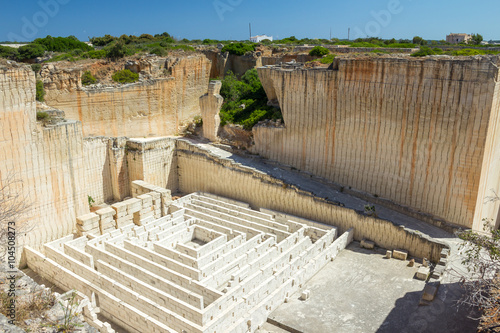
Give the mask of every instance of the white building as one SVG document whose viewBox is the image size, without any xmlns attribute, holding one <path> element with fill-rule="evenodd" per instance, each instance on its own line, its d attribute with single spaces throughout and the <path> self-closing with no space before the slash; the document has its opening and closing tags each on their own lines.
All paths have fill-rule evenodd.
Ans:
<svg viewBox="0 0 500 333">
<path fill-rule="evenodd" d="M 256 35 L 258 36 L 251 37 L 250 40 L 251 42 L 258 43 L 262 41 L 267 39 L 271 41 L 273 41 L 273 37 L 272 36 L 262 35 Z"/>
</svg>

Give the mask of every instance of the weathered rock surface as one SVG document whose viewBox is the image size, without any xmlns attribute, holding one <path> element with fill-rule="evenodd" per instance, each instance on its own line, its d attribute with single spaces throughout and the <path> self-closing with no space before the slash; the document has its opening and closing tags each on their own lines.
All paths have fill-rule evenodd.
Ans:
<svg viewBox="0 0 500 333">
<path fill-rule="evenodd" d="M 496 128 L 500 127 L 499 80 L 498 61 L 497 57 L 453 58 L 449 57 L 418 59 L 391 56 L 383 58 L 336 59 L 330 70 L 292 70 L 276 68 L 259 68 L 259 75 L 270 100 L 279 100 L 286 128 L 254 127 L 255 153 L 356 189 L 388 199 L 413 211 L 426 213 L 446 221 L 469 227 L 482 231 L 481 220 L 490 216 L 496 221 L 499 207 L 497 202 L 484 203 L 486 197 L 500 190 L 500 136 Z"/>
<path fill-rule="evenodd" d="M 124 67 L 141 74 L 140 82 L 132 84 L 95 85 L 84 88 L 81 83 L 81 76 L 84 68 L 58 68 L 58 64 L 45 66 L 41 75 L 47 92 L 45 99 L 49 105 L 64 110 L 68 119 L 76 119 L 82 122 L 84 135 L 129 136 L 137 137 L 174 135 L 179 132 L 179 128 L 195 116 L 200 114 L 199 98 L 207 92 L 211 64 L 202 54 L 184 57 L 156 58 L 135 60 L 127 62 Z"/>
</svg>

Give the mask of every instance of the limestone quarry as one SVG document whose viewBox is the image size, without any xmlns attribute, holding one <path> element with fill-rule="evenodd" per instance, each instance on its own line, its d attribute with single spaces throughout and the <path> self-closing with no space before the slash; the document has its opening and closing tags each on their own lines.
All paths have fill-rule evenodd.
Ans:
<svg viewBox="0 0 500 333">
<path fill-rule="evenodd" d="M 131 58 L 116 62 L 93 60 L 76 63 L 57 62 L 43 65 L 39 77 L 46 89 L 45 105 L 35 101 L 35 74 L 29 66 L 0 59 L 0 184 L 13 172 L 17 180 L 11 188 L 30 204 L 18 225 L 16 263 L 63 291 L 76 290 L 86 324 L 101 332 L 276 332 L 328 332 L 330 327 L 342 327 L 334 320 L 321 328 L 284 318 L 280 305 L 295 318 L 303 302 L 321 304 L 312 281 L 345 254 L 361 247 L 373 255 L 406 263 L 397 269 L 414 278 L 419 300 L 433 309 L 447 309 L 451 299 L 439 295 L 451 295 L 456 282 L 446 275 L 450 262 L 458 261 L 458 244 L 451 232 L 463 228 L 481 231 L 486 218 L 498 226 L 499 201 L 488 199 L 500 190 L 500 85 L 499 58 L 495 56 L 411 58 L 407 49 L 392 55 L 350 55 L 338 56 L 330 66 L 302 65 L 312 59 L 300 51 L 294 54 L 262 48 L 251 54 L 235 56 L 208 49 L 193 53 Z M 264 121 L 242 135 L 244 144 L 222 138 L 219 114 L 223 101 L 220 81 L 210 81 L 231 70 L 240 75 L 250 68 L 257 68 L 270 105 L 280 106 L 284 121 Z M 123 85 L 110 81 L 111 72 L 125 68 L 141 75 L 138 82 Z M 197 136 L 180 136 L 198 116 L 203 120 Z M 84 86 L 80 79 L 85 70 L 100 78 L 100 84 Z M 384 318 L 376 325 L 403 332 L 396 322 L 384 323 Z M 37 120 L 37 109 L 51 115 L 48 121 Z M 456 318 L 464 315 L 441 312 L 444 317 Z M 407 296 L 395 294 L 391 304 Z M 431 332 L 440 323 L 427 323 Z M 377 332 L 380 327 L 356 328 Z M 412 319 L 404 318 L 409 333 Z M 326 312 L 336 301 L 327 301 Z"/>
</svg>

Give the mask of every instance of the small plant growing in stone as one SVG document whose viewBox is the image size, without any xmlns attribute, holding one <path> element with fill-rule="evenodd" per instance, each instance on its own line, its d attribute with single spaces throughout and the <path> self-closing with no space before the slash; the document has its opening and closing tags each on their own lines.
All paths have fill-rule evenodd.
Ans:
<svg viewBox="0 0 500 333">
<path fill-rule="evenodd" d="M 365 213 L 367 216 L 378 217 L 377 212 L 376 214 L 376 209 L 374 205 L 365 205 L 364 208 Z"/>
<path fill-rule="evenodd" d="M 92 207 L 95 202 L 95 200 L 91 197 L 93 196 L 88 195 L 88 200 L 89 208 L 93 208 Z"/>
<path fill-rule="evenodd" d="M 90 71 L 85 71 L 82 75 L 81 79 L 82 85 L 86 86 L 89 85 L 94 84 L 98 81 L 97 80 L 92 74 Z"/>
<path fill-rule="evenodd" d="M 44 126 L 50 123 L 51 119 L 51 117 L 49 113 L 41 111 L 37 111 L 36 117 L 37 121 L 41 121 Z"/>
<path fill-rule="evenodd" d="M 64 313 L 63 322 L 55 325 L 59 332 L 72 332 L 77 327 L 82 327 L 84 326 L 76 322 L 76 318 L 78 317 L 79 313 L 76 311 L 78 306 L 78 302 L 76 298 L 77 292 L 73 290 L 66 306 L 60 301 L 59 303 L 63 309 Z"/>
</svg>

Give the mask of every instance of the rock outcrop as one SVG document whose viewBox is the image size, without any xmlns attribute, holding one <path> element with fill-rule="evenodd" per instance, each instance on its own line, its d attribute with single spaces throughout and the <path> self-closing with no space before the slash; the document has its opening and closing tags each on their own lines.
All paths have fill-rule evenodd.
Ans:
<svg viewBox="0 0 500 333">
<path fill-rule="evenodd" d="M 200 104 L 203 123 L 203 136 L 212 141 L 216 141 L 219 129 L 220 123 L 220 118 L 219 113 L 221 108 L 224 101 L 222 96 L 220 94 L 220 90 L 222 85 L 221 81 L 212 81 L 209 86 L 208 92 L 209 93 L 200 98 Z"/>
</svg>

